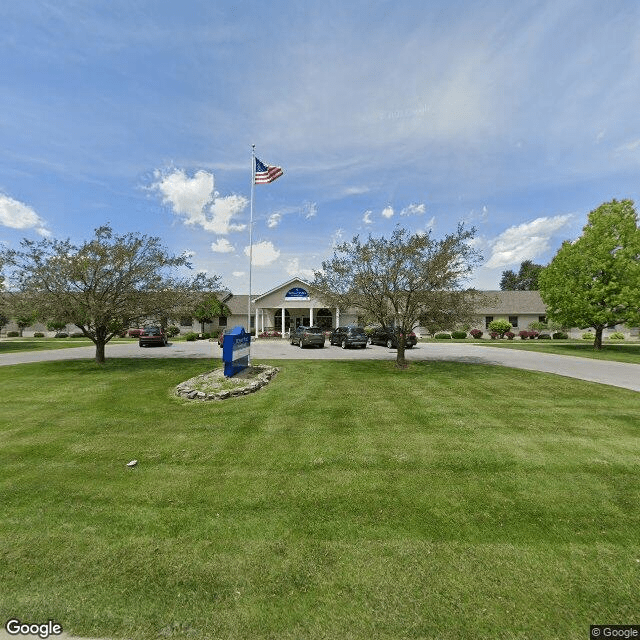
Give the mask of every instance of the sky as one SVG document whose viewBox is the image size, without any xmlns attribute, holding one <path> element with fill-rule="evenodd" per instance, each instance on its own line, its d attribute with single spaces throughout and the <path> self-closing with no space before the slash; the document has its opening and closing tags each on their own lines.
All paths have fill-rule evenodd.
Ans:
<svg viewBox="0 0 640 640">
<path fill-rule="evenodd" d="M 462 223 L 477 230 L 473 242 L 485 259 L 467 284 L 482 289 L 497 289 L 504 269 L 517 270 L 524 259 L 547 265 L 563 241 L 578 238 L 590 211 L 613 198 L 638 200 L 640 157 L 640 3 L 623 0 L 484 1 L 480 0 L 311 1 L 181 0 L 6 0 L 0 4 L 0 244 L 17 249 L 21 239 L 59 238 L 81 243 L 108 222 L 117 233 L 135 232 L 160 237 L 171 254 L 189 254 L 194 270 L 220 276 L 226 290 L 248 294 L 252 148 L 263 163 L 282 167 L 284 175 L 272 183 L 254 186 L 252 293 L 264 293 L 297 276 L 309 281 L 338 244 L 354 237 L 387 236 L 398 226 L 441 238 Z"/>
</svg>

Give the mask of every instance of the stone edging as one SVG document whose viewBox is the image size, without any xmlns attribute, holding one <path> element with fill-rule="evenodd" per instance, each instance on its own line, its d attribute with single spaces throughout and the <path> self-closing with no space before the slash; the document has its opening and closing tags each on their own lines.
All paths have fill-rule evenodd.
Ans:
<svg viewBox="0 0 640 640">
<path fill-rule="evenodd" d="M 213 400 L 222 400 L 234 397 L 243 396 L 257 391 L 264 386 L 275 376 L 279 368 L 265 365 L 254 365 L 230 378 L 225 378 L 223 368 L 208 373 L 199 375 L 177 385 L 174 391 L 175 395 L 186 399 L 206 401 Z M 220 388 L 224 383 L 229 381 L 240 383 L 236 387 L 229 389 Z"/>
</svg>

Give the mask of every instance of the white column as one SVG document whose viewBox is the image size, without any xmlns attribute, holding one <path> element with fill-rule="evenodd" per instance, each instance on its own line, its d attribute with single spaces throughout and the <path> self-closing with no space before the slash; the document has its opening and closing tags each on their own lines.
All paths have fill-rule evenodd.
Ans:
<svg viewBox="0 0 640 640">
<path fill-rule="evenodd" d="M 256 337 L 257 337 L 259 333 L 258 316 L 258 308 L 256 308 L 255 311 L 255 316 L 254 325 L 255 333 Z"/>
<path fill-rule="evenodd" d="M 285 309 L 286 308 L 282 307 L 281 312 L 281 327 L 282 337 L 284 340 L 285 334 Z"/>
<path fill-rule="evenodd" d="M 335 317 L 335 327 L 336 329 L 339 325 L 340 327 L 339 319 L 340 321 L 340 313 L 339 308 L 336 308 Z"/>
<path fill-rule="evenodd" d="M 312 305 L 310 308 L 310 326 L 313 326 L 314 324 L 313 313 L 314 309 Z"/>
</svg>

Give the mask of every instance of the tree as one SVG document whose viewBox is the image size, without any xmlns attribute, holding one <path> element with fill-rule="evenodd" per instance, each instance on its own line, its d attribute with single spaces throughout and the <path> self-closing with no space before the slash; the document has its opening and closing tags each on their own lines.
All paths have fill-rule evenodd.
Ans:
<svg viewBox="0 0 640 640">
<path fill-rule="evenodd" d="M 212 293 L 208 293 L 202 297 L 193 313 L 194 317 L 201 323 L 201 332 L 204 333 L 204 324 L 207 323 L 212 322 L 214 318 L 231 314 L 228 307 L 221 302 L 216 295 Z"/>
<path fill-rule="evenodd" d="M 68 240 L 45 239 L 38 242 L 23 239 L 20 251 L 6 251 L 4 257 L 13 267 L 11 282 L 18 296 L 28 299 L 40 318 L 69 322 L 76 325 L 96 346 L 96 363 L 105 362 L 105 346 L 115 336 L 133 324 L 138 324 L 152 317 L 160 317 L 193 305 L 194 293 L 221 286 L 217 277 L 207 279 L 202 273 L 190 279 L 171 277 L 171 272 L 177 268 L 190 266 L 185 256 L 171 256 L 157 238 L 131 233 L 116 236 L 109 225 L 96 228 L 94 238 L 77 247 Z"/>
<path fill-rule="evenodd" d="M 518 274 L 511 270 L 503 271 L 500 283 L 500 289 L 504 291 L 525 290 L 538 290 L 538 280 L 540 272 L 544 268 L 543 265 L 535 264 L 530 260 L 526 260 L 521 263 Z"/>
<path fill-rule="evenodd" d="M 547 317 L 566 326 L 593 327 L 595 331 L 594 348 L 598 350 L 602 348 L 602 334 L 604 329 L 622 323 L 633 325 L 640 323 L 640 231 L 637 214 L 632 200 L 612 201 L 602 205 L 590 213 L 582 234 L 575 242 L 565 241 L 551 262 L 542 272 L 539 279 L 541 296 L 547 307 Z"/>
<path fill-rule="evenodd" d="M 415 327 L 421 318 L 431 319 L 436 323 L 453 320 L 460 313 L 471 307 L 472 290 L 462 290 L 463 282 L 481 258 L 468 242 L 474 237 L 475 229 L 467 230 L 460 224 L 457 231 L 440 240 L 433 239 L 429 233 L 411 235 L 406 229 L 396 228 L 389 239 L 369 237 L 364 243 L 357 236 L 335 248 L 333 258 L 322 263 L 322 270 L 313 272 L 315 277 L 312 287 L 315 293 L 329 305 L 344 309 L 355 307 L 364 313 L 367 320 L 376 321 L 386 328 L 395 328 L 399 333 L 396 365 L 405 369 L 405 335 Z"/>
</svg>

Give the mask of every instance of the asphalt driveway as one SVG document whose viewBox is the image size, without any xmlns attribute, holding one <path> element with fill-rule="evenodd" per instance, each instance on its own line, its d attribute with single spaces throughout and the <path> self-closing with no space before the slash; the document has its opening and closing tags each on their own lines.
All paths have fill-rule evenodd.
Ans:
<svg viewBox="0 0 640 640">
<path fill-rule="evenodd" d="M 488 347 L 471 344 L 455 343 L 450 344 L 420 343 L 415 347 L 405 351 L 407 360 L 433 360 L 488 364 L 550 373 L 624 388 L 640 392 L 640 365 L 542 353 Z M 382 346 L 369 346 L 365 349 L 346 350 L 328 345 L 324 348 L 300 348 L 289 344 L 287 340 L 255 340 L 252 345 L 252 360 L 289 359 L 328 359 L 341 360 L 364 359 L 396 360 L 396 351 Z M 106 358 L 138 357 L 147 358 L 166 357 L 189 358 L 211 358 L 221 363 L 222 351 L 214 341 L 173 342 L 165 347 L 139 347 L 137 342 L 126 344 L 109 344 L 106 348 Z M 0 366 L 44 361 L 76 359 L 93 359 L 96 350 L 92 346 L 44 351 L 8 353 L 0 355 Z"/>
</svg>

